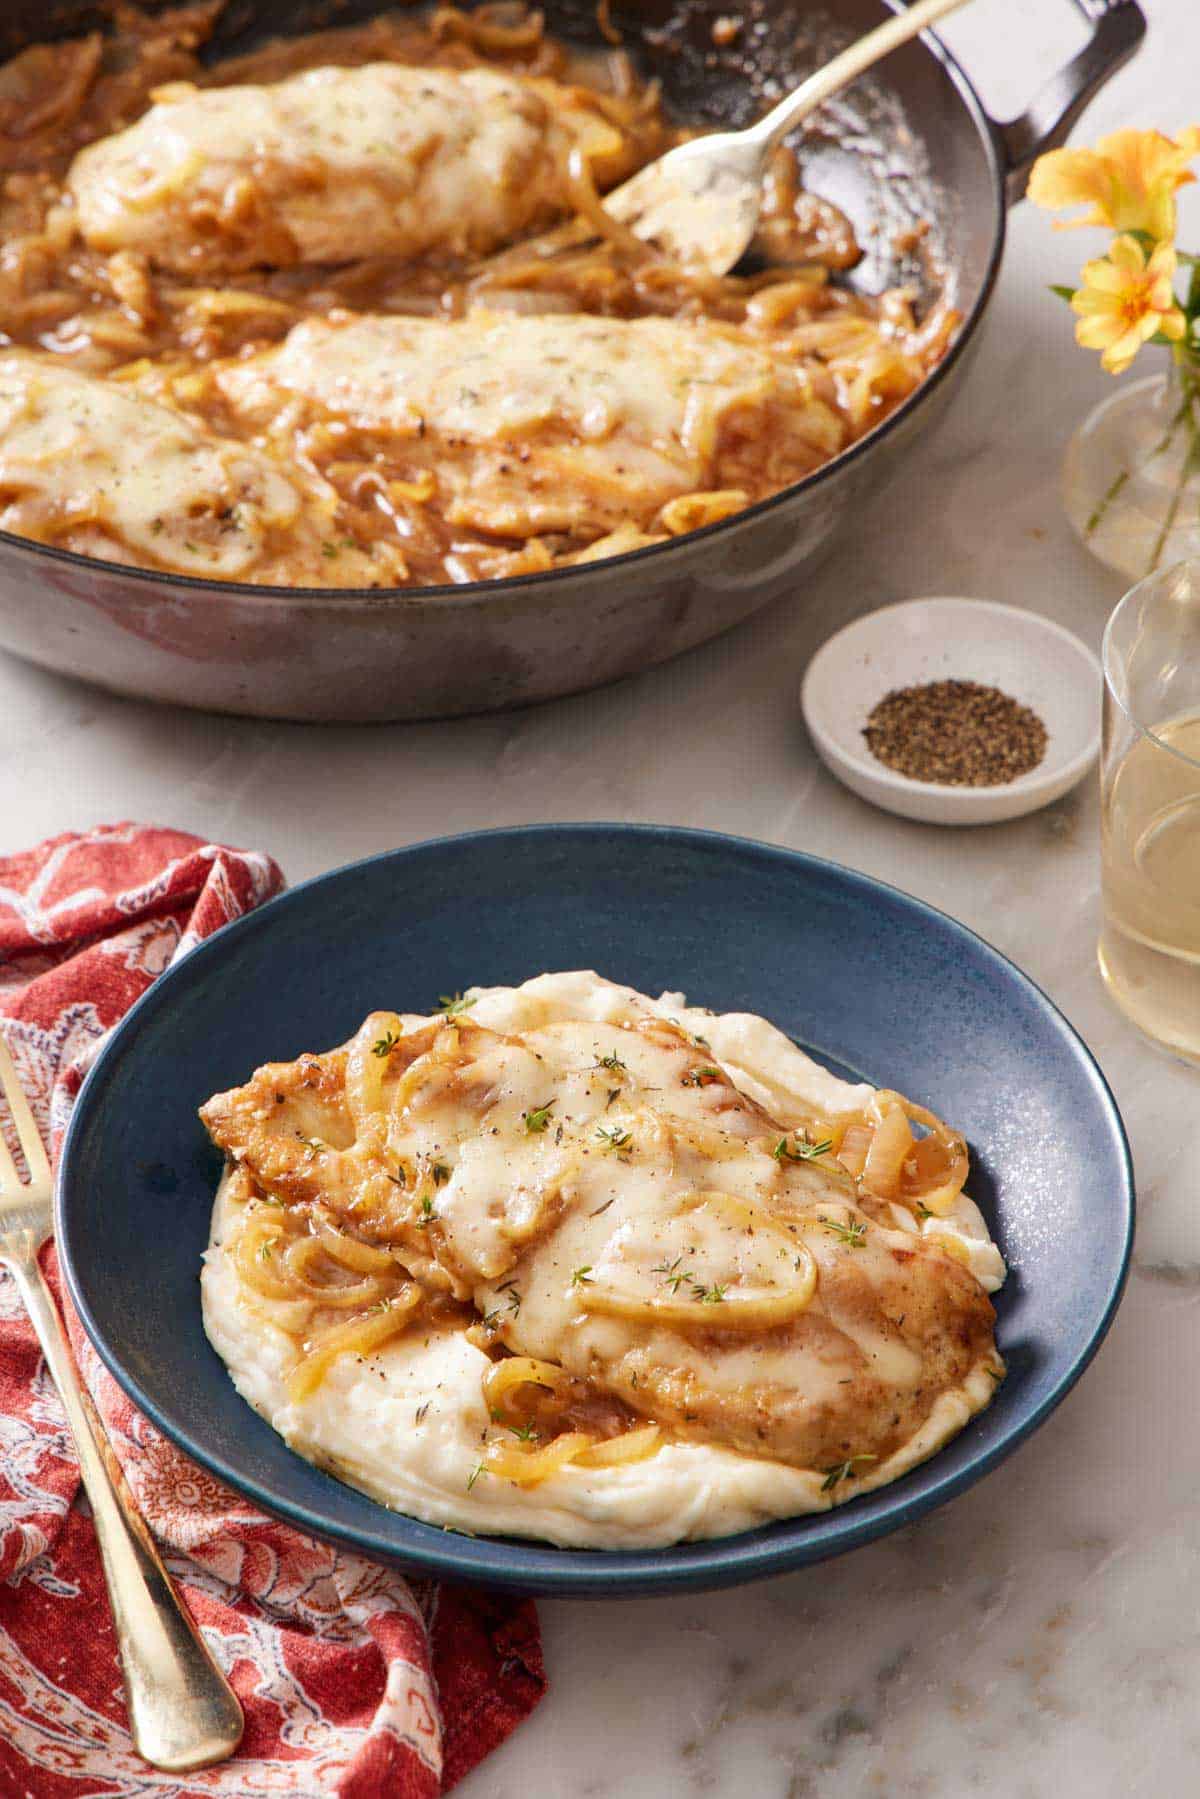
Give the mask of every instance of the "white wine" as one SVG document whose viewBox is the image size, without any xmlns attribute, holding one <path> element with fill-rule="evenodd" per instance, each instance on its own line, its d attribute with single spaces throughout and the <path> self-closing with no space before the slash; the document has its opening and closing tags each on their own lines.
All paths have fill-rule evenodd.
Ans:
<svg viewBox="0 0 1200 1799">
<path fill-rule="evenodd" d="M 1104 919 L 1099 948 L 1100 969 L 1118 1004 L 1145 1033 L 1175 1053 L 1200 1064 L 1200 715 L 1198 711 L 1153 727 L 1153 736 L 1139 734 L 1105 782 L 1102 827 L 1102 868 Z"/>
</svg>

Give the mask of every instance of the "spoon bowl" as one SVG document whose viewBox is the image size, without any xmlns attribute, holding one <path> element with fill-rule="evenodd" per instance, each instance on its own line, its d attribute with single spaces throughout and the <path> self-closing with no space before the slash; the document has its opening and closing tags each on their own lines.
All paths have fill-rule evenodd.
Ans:
<svg viewBox="0 0 1200 1799">
<path fill-rule="evenodd" d="M 764 177 L 770 153 L 796 125 L 882 58 L 939 19 L 965 5 L 968 0 L 920 0 L 862 38 L 806 80 L 749 129 L 707 134 L 683 143 L 650 164 L 602 200 L 607 214 L 640 239 L 654 243 L 670 260 L 720 276 L 734 268 L 750 246 L 758 226 Z"/>
</svg>

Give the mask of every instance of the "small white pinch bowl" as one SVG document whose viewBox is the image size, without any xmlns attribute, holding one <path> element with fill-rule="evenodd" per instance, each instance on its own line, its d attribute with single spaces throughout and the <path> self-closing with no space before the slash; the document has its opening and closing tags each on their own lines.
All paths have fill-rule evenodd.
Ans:
<svg viewBox="0 0 1200 1799">
<path fill-rule="evenodd" d="M 1059 624 L 1024 609 L 965 597 L 932 597 L 907 601 L 868 613 L 829 638 L 808 664 L 800 692 L 804 719 L 818 753 L 830 771 L 861 798 L 901 816 L 929 823 L 966 826 L 1010 820 L 1041 808 L 1068 792 L 1092 766 L 1099 751 L 1102 681 L 1100 663 L 1083 642 Z M 998 689 L 1035 712 L 1047 726 L 1048 742 L 1042 762 L 1030 772 L 1004 784 L 976 787 L 921 782 L 903 776 L 874 757 L 862 733 L 873 708 L 889 691 L 946 679 L 969 680 Z"/>
</svg>

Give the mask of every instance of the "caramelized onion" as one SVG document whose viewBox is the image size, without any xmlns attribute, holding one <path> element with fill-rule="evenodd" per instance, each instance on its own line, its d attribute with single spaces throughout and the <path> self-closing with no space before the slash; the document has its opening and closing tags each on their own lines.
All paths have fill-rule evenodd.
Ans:
<svg viewBox="0 0 1200 1799">
<path fill-rule="evenodd" d="M 579 216 L 587 221 L 602 240 L 606 240 L 619 250 L 643 260 L 650 260 L 657 256 L 653 246 L 645 242 L 604 208 L 596 189 L 588 161 L 581 146 L 575 142 L 568 150 L 565 162 L 565 183 L 570 200 Z"/>
<path fill-rule="evenodd" d="M 321 1331 L 305 1344 L 305 1351 L 289 1372 L 287 1379 L 289 1395 L 295 1402 L 307 1398 L 321 1382 L 334 1362 L 346 1354 L 368 1355 L 406 1328 L 419 1302 L 419 1289 L 410 1284 L 380 1309 Z"/>
<path fill-rule="evenodd" d="M 513 1416 L 508 1407 L 509 1396 L 522 1386 L 529 1384 L 544 1388 L 555 1394 L 561 1394 L 570 1384 L 570 1378 L 561 1366 L 530 1356 L 509 1356 L 492 1365 L 485 1374 L 482 1382 L 484 1398 L 490 1414 L 506 1422 Z"/>
<path fill-rule="evenodd" d="M 341 1309 L 362 1309 L 377 1303 L 386 1295 L 386 1285 L 379 1277 L 371 1275 L 359 1280 L 339 1284 L 314 1278 L 313 1261 L 329 1261 L 329 1254 L 323 1243 L 313 1236 L 302 1236 L 294 1239 L 283 1252 L 282 1263 L 288 1277 L 294 1280 L 298 1295 L 309 1298 L 314 1304 Z"/>
<path fill-rule="evenodd" d="M 885 1199 L 896 1195 L 904 1162 L 913 1147 L 914 1141 L 904 1111 L 897 1105 L 880 1108 L 881 1114 L 866 1156 L 862 1177 L 865 1185 L 874 1193 Z"/>
<path fill-rule="evenodd" d="M 791 1321 L 809 1306 L 817 1287 L 817 1266 L 811 1251 L 803 1244 L 788 1238 L 789 1254 L 800 1264 L 795 1283 L 787 1289 L 772 1293 L 759 1291 L 744 1299 L 727 1295 L 716 1301 L 655 1295 L 643 1298 L 597 1282 L 587 1285 L 580 1303 L 585 1311 L 653 1325 L 714 1330 L 767 1330 Z"/>
<path fill-rule="evenodd" d="M 591 1447 L 595 1440 L 588 1432 L 569 1431 L 562 1434 L 543 1447 L 534 1449 L 526 1449 L 517 1444 L 494 1442 L 488 1446 L 483 1459 L 487 1470 L 522 1486 L 535 1485 L 575 1458 L 580 1452 Z"/>
<path fill-rule="evenodd" d="M 254 1291 L 266 1298 L 294 1301 L 298 1296 L 295 1284 L 281 1271 L 276 1246 L 283 1247 L 286 1233 L 286 1214 L 283 1208 L 263 1207 L 255 1210 L 238 1233 L 233 1250 L 233 1256 L 240 1279 Z"/>
<path fill-rule="evenodd" d="M 446 1084 L 455 1066 L 464 1060 L 458 1027 L 451 1023 L 438 1028 L 429 1049 L 415 1059 L 400 1078 L 390 1099 L 390 1109 L 394 1116 L 401 1114 L 423 1088 L 430 1087 L 436 1089 Z"/>
<path fill-rule="evenodd" d="M 430 29 L 436 39 L 451 38 L 467 44 L 484 54 L 508 54 L 537 49 L 544 35 L 544 18 L 540 11 L 531 11 L 524 19 L 511 25 L 497 17 L 497 9 L 484 4 L 475 14 L 468 14 L 453 6 L 439 6 L 430 19 Z"/>
<path fill-rule="evenodd" d="M 382 1110 L 383 1084 L 389 1058 L 387 1053 L 377 1054 L 376 1048 L 390 1036 L 399 1038 L 403 1028 L 398 1015 L 388 1012 L 376 1012 L 369 1015 L 352 1040 L 347 1059 L 345 1088 L 347 1101 L 358 1135 L 362 1132 L 366 1119 Z"/>
<path fill-rule="evenodd" d="M 837 1158 L 845 1170 L 856 1178 L 862 1175 L 872 1140 L 872 1127 L 862 1122 L 853 1122 L 846 1126 L 837 1149 Z"/>
<path fill-rule="evenodd" d="M 969 1174 L 969 1155 L 963 1138 L 929 1110 L 890 1090 L 882 1090 L 872 1102 L 873 1107 L 898 1109 L 909 1119 L 924 1127 L 930 1135 L 914 1145 L 901 1170 L 896 1193 L 885 1197 L 896 1197 L 905 1203 L 943 1217 L 949 1214 Z M 931 1143 L 937 1148 L 926 1148 Z"/>
<path fill-rule="evenodd" d="M 317 1220 L 314 1227 L 316 1235 L 329 1255 L 347 1267 L 361 1273 L 392 1274 L 397 1273 L 399 1265 L 391 1252 L 360 1241 L 322 1220 Z"/>
<path fill-rule="evenodd" d="M 659 1424 L 651 1423 L 612 1438 L 596 1442 L 590 1447 L 579 1452 L 574 1458 L 578 1465 L 589 1467 L 606 1467 L 642 1460 L 654 1454 L 662 1445 L 662 1432 Z"/>
</svg>

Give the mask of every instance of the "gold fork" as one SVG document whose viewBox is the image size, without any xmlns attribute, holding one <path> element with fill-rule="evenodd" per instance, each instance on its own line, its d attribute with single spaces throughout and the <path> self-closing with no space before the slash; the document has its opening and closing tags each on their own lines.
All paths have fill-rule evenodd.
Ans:
<svg viewBox="0 0 1200 1799">
<path fill-rule="evenodd" d="M 81 1382 L 59 1314 L 39 1268 L 37 1253 L 53 1231 L 51 1170 L 39 1132 L 4 1039 L 0 1035 L 0 1092 L 7 1104 L 29 1174 L 25 1183 L 0 1132 L 0 1262 L 14 1277 L 67 1414 L 92 1511 L 117 1632 L 132 1736 L 137 1752 L 151 1764 L 170 1773 L 198 1769 L 229 1757 L 237 1747 L 243 1731 L 242 1709 L 178 1597 Z"/>
</svg>

